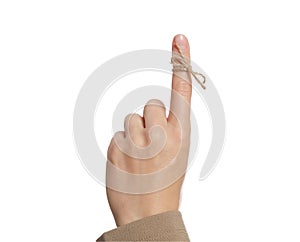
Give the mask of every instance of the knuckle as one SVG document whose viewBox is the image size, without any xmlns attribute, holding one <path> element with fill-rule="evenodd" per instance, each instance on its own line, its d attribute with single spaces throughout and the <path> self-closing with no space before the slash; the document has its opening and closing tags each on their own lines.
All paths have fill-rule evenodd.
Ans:
<svg viewBox="0 0 300 242">
<path fill-rule="evenodd" d="M 124 132 L 123 131 L 119 131 L 115 133 L 112 140 L 116 141 L 117 140 L 124 137 Z"/>
<path fill-rule="evenodd" d="M 127 124 L 128 123 L 130 119 L 132 114 L 127 114 L 124 120 L 124 123 Z"/>
<path fill-rule="evenodd" d="M 124 133 L 123 131 L 120 131 L 116 132 L 111 140 L 107 150 L 107 158 L 111 161 L 113 162 L 116 158 L 118 156 L 122 153 L 122 152 L 119 147 L 118 142 L 122 140 L 120 139 L 124 139 Z"/>
<path fill-rule="evenodd" d="M 131 116 L 132 121 L 137 121 L 141 119 L 141 116 L 139 114 L 135 113 L 134 112 Z"/>
<path fill-rule="evenodd" d="M 110 161 L 113 161 L 115 156 L 117 152 L 117 146 L 115 142 L 114 143 L 114 139 L 112 139 L 108 148 L 107 152 L 107 156 Z"/>
<path fill-rule="evenodd" d="M 149 100 L 151 101 L 148 101 L 144 108 L 144 114 L 145 114 L 152 111 L 161 111 L 161 109 L 165 110 L 165 105 L 160 101 L 156 99 L 153 99 L 156 101 Z"/>
<path fill-rule="evenodd" d="M 165 108 L 165 106 L 163 102 L 161 100 L 157 99 L 150 99 L 146 104 L 146 106 L 151 106 L 152 105 L 159 106 Z"/>
<path fill-rule="evenodd" d="M 124 123 L 128 125 L 130 124 L 128 123 L 135 123 L 142 118 L 141 117 L 141 116 L 135 113 L 130 113 L 132 114 L 128 114 L 125 118 Z"/>
</svg>

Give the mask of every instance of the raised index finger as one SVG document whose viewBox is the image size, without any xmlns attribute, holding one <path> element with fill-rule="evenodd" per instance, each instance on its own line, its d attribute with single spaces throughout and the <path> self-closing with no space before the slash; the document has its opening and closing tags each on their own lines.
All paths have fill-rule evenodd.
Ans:
<svg viewBox="0 0 300 242">
<path fill-rule="evenodd" d="M 172 43 L 172 49 L 173 55 L 172 59 L 173 65 L 172 90 L 172 94 L 170 107 L 170 111 L 168 119 L 168 122 L 174 123 L 178 121 L 175 116 L 181 116 L 177 118 L 185 120 L 189 120 L 190 116 L 190 107 L 192 91 L 192 87 L 191 76 L 189 72 L 184 69 L 184 63 L 188 65 L 190 64 L 190 49 L 188 41 L 185 36 L 180 34 L 175 36 Z"/>
</svg>

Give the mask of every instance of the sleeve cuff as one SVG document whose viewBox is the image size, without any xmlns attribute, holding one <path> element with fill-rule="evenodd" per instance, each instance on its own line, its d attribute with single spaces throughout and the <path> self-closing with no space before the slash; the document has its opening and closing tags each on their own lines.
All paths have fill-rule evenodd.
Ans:
<svg viewBox="0 0 300 242">
<path fill-rule="evenodd" d="M 113 230 L 107 232 L 102 235 L 97 241 L 159 241 L 190 241 L 183 222 L 181 214 L 179 211 L 171 211 L 147 217 L 119 227 Z"/>
</svg>

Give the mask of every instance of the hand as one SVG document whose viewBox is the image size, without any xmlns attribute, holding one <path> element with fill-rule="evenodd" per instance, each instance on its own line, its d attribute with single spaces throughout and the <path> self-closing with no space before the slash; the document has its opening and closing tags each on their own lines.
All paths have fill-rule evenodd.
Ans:
<svg viewBox="0 0 300 242">
<path fill-rule="evenodd" d="M 172 93 L 169 117 L 166 117 L 166 112 L 163 103 L 158 100 L 150 100 L 144 107 L 143 118 L 137 114 L 132 114 L 127 116 L 124 123 L 125 131 L 116 133 L 110 143 L 107 156 L 108 160 L 107 165 L 107 193 L 108 201 L 116 222 L 117 226 L 123 225 L 145 217 L 173 210 L 178 210 L 181 190 L 188 159 L 190 140 L 190 106 L 192 90 L 191 78 L 189 73 L 185 72 L 173 73 L 172 82 Z M 173 40 L 172 47 L 173 55 L 180 52 L 185 58 L 190 59 L 190 50 L 188 41 L 184 35 L 176 35 Z M 155 176 L 148 178 L 146 174 L 153 174 L 156 172 Z M 168 168 L 168 172 L 164 173 L 159 171 L 166 169 L 164 168 Z M 118 171 L 124 171 L 123 175 Z"/>
</svg>

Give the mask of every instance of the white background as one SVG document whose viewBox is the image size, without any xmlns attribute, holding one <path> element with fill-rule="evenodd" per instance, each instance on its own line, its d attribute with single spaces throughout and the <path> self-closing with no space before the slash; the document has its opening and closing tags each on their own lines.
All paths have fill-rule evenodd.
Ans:
<svg viewBox="0 0 300 242">
<path fill-rule="evenodd" d="M 243 1 L 232 0 L 224 1 L 105 1 L 1 1 L 0 6 L 0 184 L 0 241 L 94 241 L 102 232 L 114 228 L 114 222 L 106 201 L 105 189 L 90 178 L 78 159 L 74 145 L 72 130 L 72 116 L 77 95 L 86 78 L 102 63 L 115 56 L 128 51 L 147 48 L 170 49 L 173 34 L 184 33 L 190 40 L 193 59 L 208 73 L 219 91 L 225 108 L 227 125 L 227 136 L 224 151 L 218 166 L 208 179 L 202 182 L 197 181 L 205 153 L 200 147 L 199 159 L 188 174 L 184 187 L 181 209 L 191 241 L 300 241 L 300 198 L 299 193 L 300 175 L 300 157 L 299 153 L 300 121 L 299 109 L 300 55 L 299 8 L 296 0 L 274 1 L 261 0 Z M 198 114 L 203 116 L 204 128 L 207 123 L 206 111 Z M 193 103 L 195 109 L 200 101 L 194 96 Z M 104 111 L 102 117 L 107 117 Z M 209 139 L 202 142 L 209 143 Z"/>
</svg>

